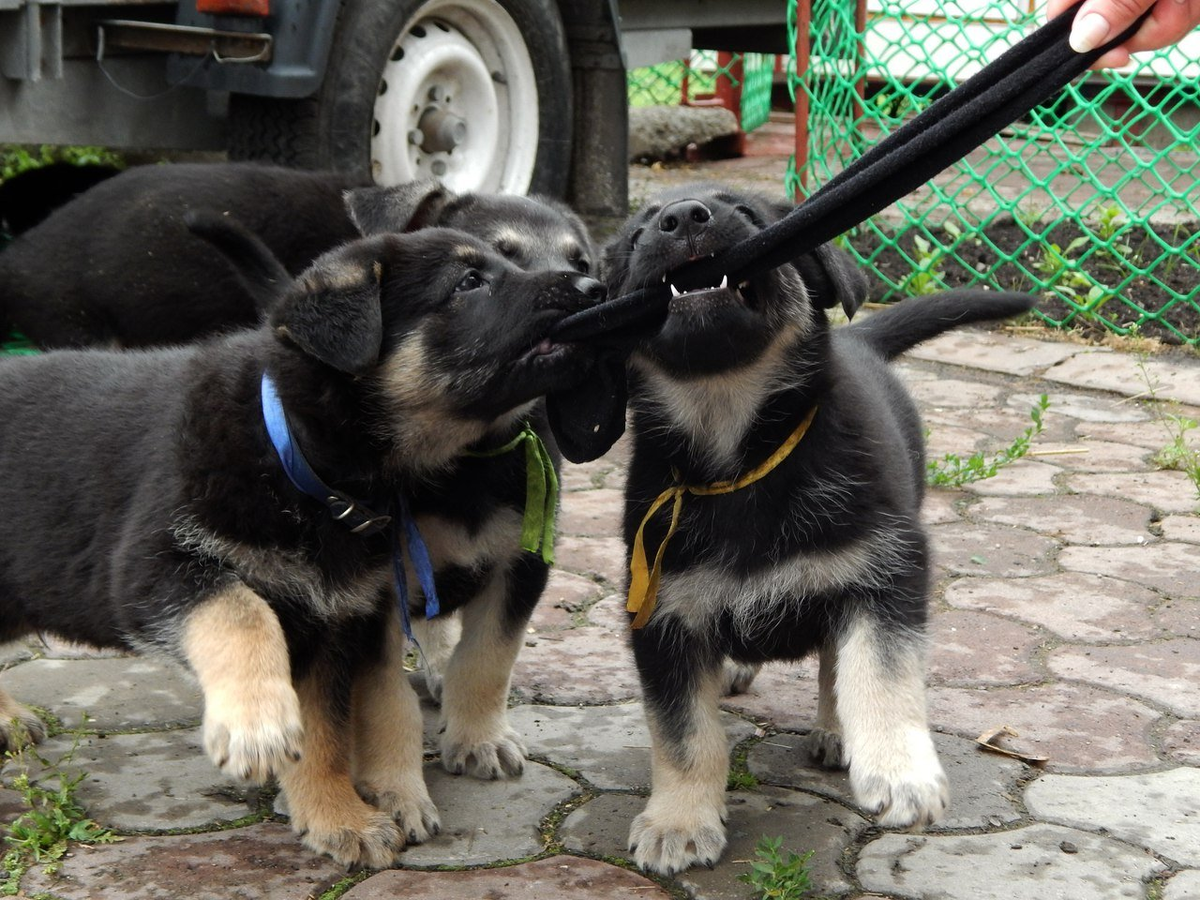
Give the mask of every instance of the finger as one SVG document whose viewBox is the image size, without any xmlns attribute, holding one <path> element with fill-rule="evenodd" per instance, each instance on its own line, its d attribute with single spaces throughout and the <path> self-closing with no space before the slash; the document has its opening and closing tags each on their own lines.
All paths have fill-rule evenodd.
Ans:
<svg viewBox="0 0 1200 900">
<path fill-rule="evenodd" d="M 1072 49 L 1079 53 L 1086 53 L 1118 35 L 1136 21 L 1138 17 L 1153 5 L 1156 0 L 1090 0 L 1082 5 L 1073 22 L 1069 42 Z M 1174 4 L 1177 0 L 1165 0 Z"/>
<path fill-rule="evenodd" d="M 1134 36 L 1123 46 L 1131 52 L 1135 52 L 1159 49 L 1178 42 L 1195 28 L 1200 19 L 1200 0 L 1162 0 L 1156 4 L 1150 16 Z"/>
</svg>

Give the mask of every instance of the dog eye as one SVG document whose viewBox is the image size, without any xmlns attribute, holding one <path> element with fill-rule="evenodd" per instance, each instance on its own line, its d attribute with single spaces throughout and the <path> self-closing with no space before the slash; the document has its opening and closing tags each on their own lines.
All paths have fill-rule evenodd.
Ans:
<svg viewBox="0 0 1200 900">
<path fill-rule="evenodd" d="M 581 274 L 588 274 L 590 271 L 590 265 L 588 261 L 580 255 L 570 258 L 570 261 L 573 267 Z"/>
<path fill-rule="evenodd" d="M 750 223 L 759 228 L 765 228 L 766 224 L 761 218 L 756 211 L 750 207 L 743 205 L 737 205 L 734 210 L 750 221 Z"/>
<path fill-rule="evenodd" d="M 486 282 L 482 275 L 477 270 L 470 270 L 459 281 L 455 288 L 455 293 L 467 292 L 472 291 L 484 286 Z"/>
<path fill-rule="evenodd" d="M 644 232 L 644 228 L 638 228 L 633 234 L 630 239 L 630 249 L 636 249 L 639 239 Z"/>
</svg>

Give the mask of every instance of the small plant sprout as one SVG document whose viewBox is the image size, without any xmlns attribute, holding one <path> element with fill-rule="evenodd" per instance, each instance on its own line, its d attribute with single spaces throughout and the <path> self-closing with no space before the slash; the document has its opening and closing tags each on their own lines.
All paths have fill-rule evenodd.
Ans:
<svg viewBox="0 0 1200 900">
<path fill-rule="evenodd" d="M 913 260 L 913 271 L 900 283 L 900 290 L 909 296 L 919 296 L 931 294 L 944 289 L 941 270 L 946 254 L 945 250 L 940 245 L 935 248 L 933 243 L 919 235 L 914 235 Z"/>
<path fill-rule="evenodd" d="M 1151 410 L 1156 420 L 1166 433 L 1169 441 L 1153 456 L 1154 463 L 1161 469 L 1182 471 L 1187 475 L 1193 486 L 1198 500 L 1200 500 L 1200 441 L 1188 441 L 1189 434 L 1200 426 L 1197 421 L 1180 413 L 1175 405 L 1158 400 L 1158 381 L 1147 369 L 1145 356 L 1138 356 L 1138 366 L 1140 373 L 1148 388 L 1147 392 L 1151 401 Z"/>
<path fill-rule="evenodd" d="M 999 470 L 1023 457 L 1028 453 L 1032 441 L 1044 428 L 1043 415 L 1050 405 L 1049 397 L 1043 393 L 1030 411 L 1032 423 L 1013 443 L 990 459 L 982 452 L 977 452 L 966 458 L 953 454 L 946 454 L 939 460 L 927 461 L 927 482 L 933 486 L 956 487 L 995 476 Z"/>
<path fill-rule="evenodd" d="M 749 871 L 738 876 L 738 880 L 752 886 L 758 892 L 754 900 L 799 900 L 811 891 L 809 862 L 813 854 L 812 850 L 802 856 L 789 851 L 785 854 L 782 848 L 783 837 L 772 838 L 764 835 L 758 842 L 755 853 L 756 857 Z"/>
</svg>

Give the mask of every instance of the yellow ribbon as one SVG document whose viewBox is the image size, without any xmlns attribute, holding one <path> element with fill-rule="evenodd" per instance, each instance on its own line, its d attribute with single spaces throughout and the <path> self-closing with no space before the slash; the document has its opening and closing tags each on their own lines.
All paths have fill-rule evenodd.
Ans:
<svg viewBox="0 0 1200 900">
<path fill-rule="evenodd" d="M 789 456 L 809 429 L 817 410 L 815 405 L 804 419 L 784 442 L 767 460 L 754 469 L 736 479 L 716 482 L 706 485 L 690 485 L 676 484 L 662 492 L 654 501 L 643 518 L 636 534 L 630 566 L 631 577 L 626 611 L 636 614 L 631 627 L 637 629 L 645 625 L 654 609 L 661 575 L 661 564 L 668 543 L 678 528 L 684 495 L 708 496 L 731 493 L 754 483 L 767 475 Z M 673 501 L 670 525 L 656 552 L 652 568 L 648 566 L 644 542 L 644 530 L 648 522 L 669 501 Z"/>
</svg>

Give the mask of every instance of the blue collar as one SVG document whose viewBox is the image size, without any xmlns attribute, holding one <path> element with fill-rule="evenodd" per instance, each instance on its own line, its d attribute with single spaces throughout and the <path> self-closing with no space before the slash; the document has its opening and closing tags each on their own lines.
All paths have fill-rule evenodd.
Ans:
<svg viewBox="0 0 1200 900">
<path fill-rule="evenodd" d="M 393 514 L 377 514 L 364 504 L 328 486 L 312 469 L 292 436 L 281 400 L 271 377 L 264 371 L 261 382 L 261 402 L 265 427 L 288 479 L 298 490 L 324 504 L 335 520 L 341 522 L 354 534 L 365 536 L 377 534 L 390 527 L 392 531 L 394 576 L 405 634 L 412 638 L 409 616 L 409 593 L 404 568 L 404 549 L 424 594 L 426 618 L 432 618 L 441 611 L 434 581 L 433 568 L 429 552 L 403 499 L 398 497 L 393 504 Z"/>
</svg>

